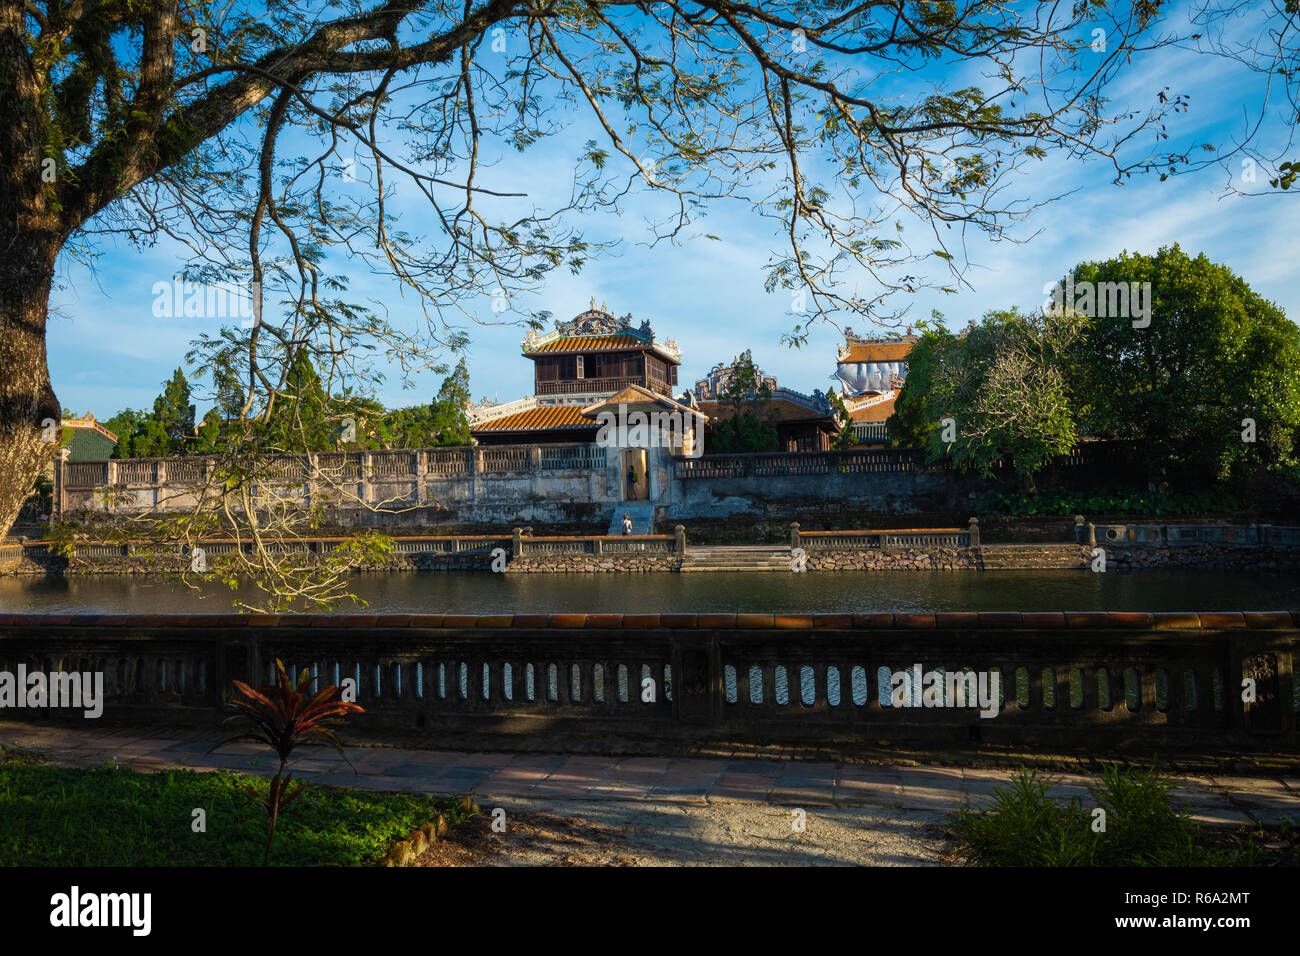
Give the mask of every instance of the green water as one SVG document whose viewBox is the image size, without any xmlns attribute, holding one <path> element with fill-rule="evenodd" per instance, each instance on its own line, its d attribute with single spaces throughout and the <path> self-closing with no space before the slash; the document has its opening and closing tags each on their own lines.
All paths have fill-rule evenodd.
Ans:
<svg viewBox="0 0 1300 956">
<path fill-rule="evenodd" d="M 1099 574 L 1080 571 L 891 572 L 640 574 L 502 574 L 462 572 L 358 574 L 352 589 L 369 607 L 340 606 L 335 613 L 427 613 L 660 612 L 741 611 L 747 612 L 1017 610 L 1090 610 L 1147 611 L 1270 610 L 1300 608 L 1300 578 L 1291 573 L 1240 571 L 1166 570 Z M 17 576 L 0 577 L 0 612 L 47 613 L 231 613 L 232 592 L 211 585 L 199 594 L 164 579 L 137 575 L 81 575 L 64 578 Z"/>
</svg>

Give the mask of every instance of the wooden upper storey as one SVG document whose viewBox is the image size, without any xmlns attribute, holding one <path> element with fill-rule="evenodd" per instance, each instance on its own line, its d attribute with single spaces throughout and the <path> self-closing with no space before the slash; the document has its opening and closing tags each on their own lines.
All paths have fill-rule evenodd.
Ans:
<svg viewBox="0 0 1300 956">
<path fill-rule="evenodd" d="M 555 331 L 542 335 L 532 333 L 523 341 L 523 355 L 534 362 L 536 396 L 614 392 L 634 384 L 670 397 L 676 385 L 680 354 L 672 340 L 657 342 L 647 320 L 633 328 L 631 315 L 618 318 L 593 304 L 591 308 L 568 322 L 556 323 Z"/>
</svg>

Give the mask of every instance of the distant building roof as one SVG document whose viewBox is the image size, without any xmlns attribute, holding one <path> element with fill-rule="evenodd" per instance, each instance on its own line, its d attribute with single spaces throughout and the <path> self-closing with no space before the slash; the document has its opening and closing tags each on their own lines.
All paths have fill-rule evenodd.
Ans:
<svg viewBox="0 0 1300 956">
<path fill-rule="evenodd" d="M 845 344 L 839 347 L 837 359 L 839 364 L 848 364 L 904 361 L 910 353 L 917 339 L 913 337 L 905 340 L 867 340 L 848 338 Z"/>
<path fill-rule="evenodd" d="M 594 418 L 606 407 L 624 405 L 643 405 L 652 404 L 660 408 L 698 418 L 707 422 L 708 416 L 697 406 L 687 405 L 638 385 L 633 384 L 626 387 L 614 395 L 591 404 L 582 410 L 584 415 Z"/>
<path fill-rule="evenodd" d="M 94 416 L 88 413 L 86 417 L 78 419 L 62 419 L 59 424 L 62 428 L 85 429 L 95 431 L 115 444 L 119 441 L 118 436 L 101 425 L 95 420 Z"/>
<path fill-rule="evenodd" d="M 754 373 L 756 382 L 770 391 L 769 407 L 778 410 L 782 421 L 789 422 L 823 419 L 833 421 L 833 412 L 826 396 L 820 390 L 809 395 L 779 385 L 777 378 L 766 374 L 755 364 Z M 695 388 L 688 397 L 713 419 L 729 419 L 733 413 L 722 401 L 740 362 L 739 355 L 730 363 L 717 363 L 704 378 L 697 381 Z"/>
<path fill-rule="evenodd" d="M 893 413 L 899 390 L 887 392 L 869 394 L 845 399 L 845 406 L 853 422 L 879 422 L 887 420 Z"/>
</svg>

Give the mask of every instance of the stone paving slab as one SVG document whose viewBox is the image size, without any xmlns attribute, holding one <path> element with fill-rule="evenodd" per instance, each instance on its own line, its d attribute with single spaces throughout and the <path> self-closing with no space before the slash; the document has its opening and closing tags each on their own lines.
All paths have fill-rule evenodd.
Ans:
<svg viewBox="0 0 1300 956">
<path fill-rule="evenodd" d="M 469 753 L 386 747 L 353 747 L 346 760 L 326 746 L 307 746 L 289 766 L 292 771 L 325 785 L 443 795 L 472 793 L 484 799 L 528 799 L 538 801 L 641 801 L 668 805 L 753 803 L 788 808 L 862 807 L 942 816 L 964 807 L 988 806 L 996 788 L 1009 782 L 1012 770 L 911 766 L 899 767 L 844 765 L 831 762 L 764 759 L 643 757 L 549 754 Z M 30 750 L 64 766 L 94 767 L 113 762 L 143 771 L 174 769 L 211 770 L 224 769 L 269 776 L 275 769 L 275 756 L 253 743 L 226 744 L 213 753 L 211 740 L 106 733 L 0 722 L 0 743 Z M 1174 776 L 1171 797 L 1197 820 L 1214 824 L 1276 823 L 1300 819 L 1300 778 L 1203 775 Z M 1078 795 L 1089 803 L 1092 778 L 1076 773 L 1051 773 L 1050 795 L 1066 799 Z"/>
</svg>

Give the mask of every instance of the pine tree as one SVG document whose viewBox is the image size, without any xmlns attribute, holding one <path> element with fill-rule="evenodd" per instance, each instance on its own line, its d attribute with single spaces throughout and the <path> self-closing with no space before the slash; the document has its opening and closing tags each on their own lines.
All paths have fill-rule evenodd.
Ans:
<svg viewBox="0 0 1300 956">
<path fill-rule="evenodd" d="M 470 400 L 469 374 L 463 357 L 457 364 L 451 375 L 444 379 L 437 396 L 430 406 L 433 414 L 432 428 L 437 446 L 465 445 L 470 443 L 469 424 L 465 409 Z"/>
</svg>

